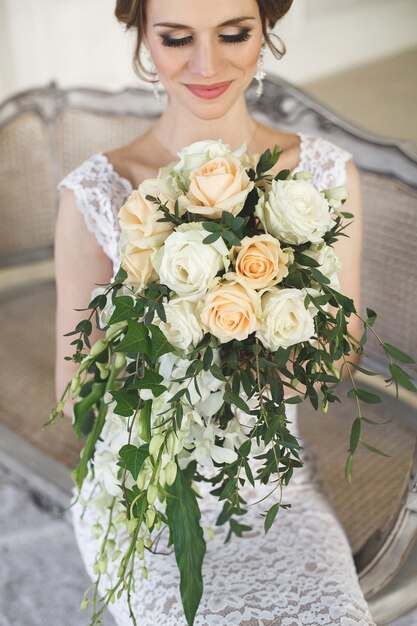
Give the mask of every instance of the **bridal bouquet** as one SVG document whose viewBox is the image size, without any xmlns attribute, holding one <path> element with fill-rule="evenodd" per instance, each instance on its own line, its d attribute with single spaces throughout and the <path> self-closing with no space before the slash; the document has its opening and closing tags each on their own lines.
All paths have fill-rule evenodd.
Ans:
<svg viewBox="0 0 417 626">
<path fill-rule="evenodd" d="M 101 545 L 95 564 L 97 579 L 90 597 L 87 593 L 82 605 L 93 604 L 92 624 L 100 623 L 100 616 L 107 605 L 126 592 L 133 624 L 137 623 L 130 603 L 135 559 L 139 559 L 146 577 L 146 550 L 152 548 L 161 528 L 169 528 L 169 545 L 173 545 L 181 579 L 180 589 L 186 620 L 192 625 L 203 591 L 202 565 L 206 547 L 195 486 L 201 480 L 212 482 L 212 495 L 223 503 L 217 524 L 229 524 L 228 540 L 233 533 L 239 536 L 251 528 L 242 523 L 246 503 L 240 492 L 243 485 L 270 484 L 277 496 L 264 515 L 265 533 L 271 527 L 282 505 L 282 491 L 301 464 L 298 439 L 290 432 L 286 419 L 286 406 L 307 397 L 316 409 L 326 411 L 329 403 L 338 400 L 334 390 L 343 369 L 359 368 L 351 358 L 352 352 L 362 352 L 367 330 L 372 329 L 376 314 L 368 309 L 362 338 L 353 338 L 346 327 L 350 316 L 358 314 L 351 299 L 339 292 L 340 261 L 332 247 L 354 216 L 342 211 L 347 195 L 344 187 L 317 190 L 307 172 L 276 171 L 279 148 L 249 157 L 244 147 L 235 152 L 219 141 L 196 142 L 182 151 L 177 162 L 161 169 L 157 178 L 144 181 L 131 195 L 119 212 L 121 267 L 111 284 L 99 290 L 89 306 L 89 316 L 73 330 L 77 371 L 52 414 L 51 422 L 61 415 L 66 401 L 73 399 L 74 431 L 87 439 L 72 477 L 80 493 L 84 482 L 92 480 L 95 487 L 86 506 L 97 506 L 97 517 L 107 514 L 107 525 L 97 524 Z M 359 443 L 384 455 L 361 439 L 360 401 L 379 402 L 378 396 L 356 387 L 353 379 L 350 393 L 358 399 L 358 414 L 352 426 L 346 476 L 350 481 L 353 456 Z M 390 344 L 382 344 L 390 363 L 392 381 L 411 388 L 410 378 L 391 358 L 410 363 L 411 359 Z M 110 580 L 101 598 L 98 589 L 112 559 L 118 564 L 117 575 Z M 93 319 L 103 331 L 103 337 L 90 346 Z M 122 527 L 126 540 L 122 546 L 117 541 Z"/>
</svg>

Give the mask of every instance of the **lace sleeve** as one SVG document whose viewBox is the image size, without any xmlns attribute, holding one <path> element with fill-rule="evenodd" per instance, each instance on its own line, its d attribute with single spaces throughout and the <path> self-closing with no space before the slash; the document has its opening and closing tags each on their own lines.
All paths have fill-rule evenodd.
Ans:
<svg viewBox="0 0 417 626">
<path fill-rule="evenodd" d="M 301 141 L 300 150 L 300 162 L 295 171 L 310 171 L 313 175 L 313 183 L 320 189 L 325 189 L 333 186 L 344 185 L 346 182 L 346 162 L 352 158 L 353 155 L 329 141 L 319 137 L 299 133 Z"/>
<path fill-rule="evenodd" d="M 98 153 L 87 160 L 60 181 L 57 188 L 60 192 L 64 187 L 72 190 L 75 195 L 78 208 L 84 217 L 87 228 L 94 236 L 106 255 L 112 260 L 114 271 L 118 269 L 120 260 L 118 247 L 119 239 L 119 226 L 117 218 L 118 211 L 131 191 L 131 187 L 128 181 L 118 176 L 104 154 Z"/>
</svg>

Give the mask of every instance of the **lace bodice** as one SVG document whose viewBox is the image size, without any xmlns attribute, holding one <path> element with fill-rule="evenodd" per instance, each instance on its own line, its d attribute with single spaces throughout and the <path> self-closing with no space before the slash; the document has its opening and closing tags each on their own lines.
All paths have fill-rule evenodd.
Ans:
<svg viewBox="0 0 417 626">
<path fill-rule="evenodd" d="M 304 443 L 302 456 L 305 466 L 295 473 L 284 494 L 284 502 L 291 502 L 291 508 L 280 512 L 268 535 L 264 535 L 262 514 L 272 502 L 250 506 L 244 521 L 253 527 L 248 539 L 233 538 L 229 543 L 224 544 L 226 528 L 214 526 L 222 505 L 202 487 L 200 504 L 203 526 L 214 529 L 214 537 L 207 540 L 207 551 L 204 563 L 204 592 L 194 626 L 375 626 L 360 588 L 348 541 L 326 497 L 316 471 L 313 451 Z M 89 158 L 60 182 L 59 189 L 66 187 L 74 191 L 78 207 L 84 216 L 86 224 L 117 270 L 119 265 L 118 243 L 119 235 L 117 213 L 132 190 L 132 184 L 117 173 L 102 152 Z M 172 550 L 167 556 L 147 554 L 149 578 L 143 579 L 139 565 L 135 566 L 136 589 L 132 602 L 140 626 L 185 626 L 179 590 L 178 570 Z M 300 134 L 300 161 L 294 171 L 311 170 L 314 183 L 321 189 L 345 183 L 346 175 L 345 163 L 352 156 L 330 142 L 316 137 Z M 94 579 L 94 561 L 102 541 L 93 535 L 97 527 L 97 518 L 94 508 L 88 507 L 84 513 L 78 501 L 72 509 L 76 537 L 88 574 Z M 132 626 L 125 595 L 109 607 L 118 626 Z M 261 485 L 254 490 L 249 487 L 244 494 L 248 503 L 261 500 L 266 488 Z M 298 435 L 294 405 L 290 411 L 292 415 L 292 433 Z M 82 495 L 87 497 L 95 483 L 86 480 Z M 117 560 L 109 565 L 108 576 L 114 576 L 119 565 Z"/>
<path fill-rule="evenodd" d="M 114 272 L 118 269 L 120 261 L 118 248 L 119 228 L 117 217 L 118 211 L 132 190 L 131 182 L 116 172 L 104 153 L 97 153 L 85 161 L 78 167 L 68 174 L 58 185 L 59 190 L 66 187 L 74 192 L 79 210 L 82 212 L 88 229 L 95 235 L 98 243 L 113 263 Z M 319 137 L 298 133 L 300 140 L 300 160 L 294 171 L 311 171 L 313 175 L 313 182 L 318 188 L 323 189 L 336 185 L 344 185 L 346 176 L 345 165 L 347 160 L 351 158 L 351 154 L 332 143 Z"/>
</svg>

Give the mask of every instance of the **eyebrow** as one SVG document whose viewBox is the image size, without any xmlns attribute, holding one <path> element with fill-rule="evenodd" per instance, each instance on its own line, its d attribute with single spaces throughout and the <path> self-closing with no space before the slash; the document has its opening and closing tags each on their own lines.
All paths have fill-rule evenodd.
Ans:
<svg viewBox="0 0 417 626">
<path fill-rule="evenodd" d="M 242 21 L 250 20 L 254 20 L 255 18 L 251 16 L 243 16 L 245 17 L 234 18 L 227 20 L 217 26 L 219 27 L 233 25 L 241 22 Z M 183 29 L 190 29 L 191 27 L 187 25 L 170 22 L 159 23 L 153 24 L 154 27 L 159 26 L 174 28 Z"/>
</svg>

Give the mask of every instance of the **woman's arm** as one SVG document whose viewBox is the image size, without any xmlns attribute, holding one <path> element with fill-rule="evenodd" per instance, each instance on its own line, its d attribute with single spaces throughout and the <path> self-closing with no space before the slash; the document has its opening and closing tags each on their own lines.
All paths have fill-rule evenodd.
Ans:
<svg viewBox="0 0 417 626">
<path fill-rule="evenodd" d="M 87 307 L 91 300 L 91 292 L 97 284 L 109 283 L 112 276 L 112 263 L 98 244 L 94 235 L 88 231 L 83 216 L 77 206 L 75 195 L 71 190 L 64 188 L 61 198 L 57 220 L 55 236 L 55 269 L 57 293 L 56 324 L 56 360 L 55 379 L 56 395 L 59 400 L 66 385 L 75 372 L 77 365 L 71 361 L 64 360 L 64 356 L 72 356 L 75 347 L 70 345 L 76 336 L 64 337 L 64 334 L 73 330 L 78 322 L 86 317 L 86 313 L 73 310 Z M 98 337 L 100 332 L 94 328 L 91 338 L 92 344 Z"/>
</svg>

